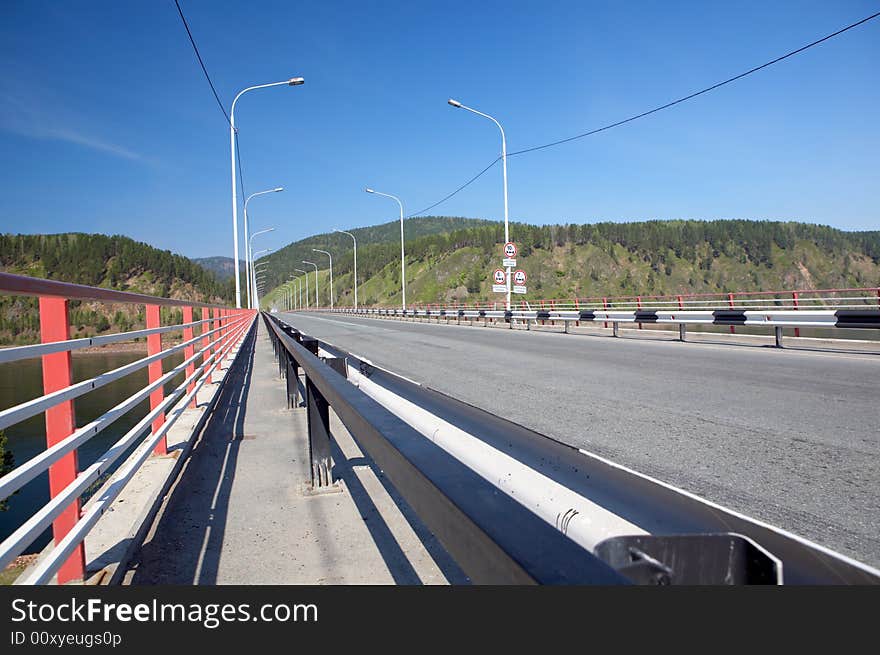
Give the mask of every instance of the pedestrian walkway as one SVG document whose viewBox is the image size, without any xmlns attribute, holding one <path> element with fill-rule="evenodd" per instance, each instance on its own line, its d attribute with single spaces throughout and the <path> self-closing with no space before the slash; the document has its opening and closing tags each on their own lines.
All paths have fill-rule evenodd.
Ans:
<svg viewBox="0 0 880 655">
<path fill-rule="evenodd" d="M 246 340 L 215 409 L 126 576 L 126 583 L 137 584 L 440 584 L 464 579 L 443 549 L 387 485 L 371 460 L 366 458 L 331 411 L 331 427 L 334 437 L 334 477 L 340 479 L 337 490 L 317 495 L 310 490 L 306 408 L 287 409 L 284 389 L 263 322 L 258 320 L 257 330 Z"/>
</svg>

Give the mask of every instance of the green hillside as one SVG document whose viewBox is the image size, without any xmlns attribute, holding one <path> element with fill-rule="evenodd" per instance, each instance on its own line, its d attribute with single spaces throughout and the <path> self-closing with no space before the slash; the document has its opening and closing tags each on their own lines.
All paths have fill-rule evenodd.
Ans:
<svg viewBox="0 0 880 655">
<path fill-rule="evenodd" d="M 198 301 L 229 301 L 233 290 L 231 280 L 222 282 L 209 272 L 189 259 L 122 236 L 109 236 L 97 234 L 68 233 L 48 235 L 0 235 L 0 267 L 5 272 L 152 295 Z M 134 329 L 144 326 L 143 306 L 72 301 L 69 309 L 74 336 L 83 336 Z M 32 343 L 39 340 L 39 323 L 36 298 L 0 296 L 0 343 Z M 166 312 L 165 320 L 179 320 L 180 310 Z"/>
<path fill-rule="evenodd" d="M 352 240 L 348 235 L 334 232 L 320 234 L 295 242 L 259 259 L 261 263 L 266 262 L 267 288 L 272 288 L 283 283 L 296 268 L 315 270 L 303 264 L 303 260 L 315 262 L 320 267 L 328 267 L 327 256 L 311 250 L 317 248 L 331 252 L 336 266 L 338 257 L 340 266 L 344 266 L 343 260 L 347 261 L 350 269 L 353 261 Z M 405 220 L 405 235 L 407 242 L 438 234 L 448 233 L 473 227 L 490 225 L 489 221 L 456 217 L 419 217 Z M 359 266 L 371 256 L 372 246 L 378 246 L 380 251 L 397 249 L 399 257 L 400 229 L 399 221 L 392 221 L 381 225 L 346 230 L 355 235 L 358 245 Z"/>
<path fill-rule="evenodd" d="M 875 286 L 880 285 L 880 232 L 846 232 L 825 226 L 791 222 L 749 221 L 744 220 L 694 221 L 660 221 L 538 226 L 512 223 L 511 235 L 519 247 L 518 266 L 527 272 L 529 294 L 519 297 L 526 300 L 599 296 L 636 295 Z M 502 298 L 491 292 L 491 271 L 500 265 L 504 226 L 498 223 L 484 223 L 407 240 L 407 299 L 411 302 L 471 302 Z M 359 298 L 362 305 L 397 305 L 400 301 L 399 242 L 392 241 L 358 248 Z M 352 305 L 352 260 L 350 247 L 324 247 L 334 253 L 334 283 L 337 306 Z M 330 301 L 327 270 L 318 277 L 322 306 Z M 273 290 L 264 301 L 267 306 L 275 302 L 279 293 Z M 314 273 L 309 280 L 314 297 Z"/>
</svg>

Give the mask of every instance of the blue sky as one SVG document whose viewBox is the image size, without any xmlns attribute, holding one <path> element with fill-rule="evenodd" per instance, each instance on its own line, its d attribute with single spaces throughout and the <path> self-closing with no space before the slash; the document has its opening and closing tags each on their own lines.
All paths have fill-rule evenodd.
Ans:
<svg viewBox="0 0 880 655">
<path fill-rule="evenodd" d="M 238 102 L 237 115 L 247 193 L 283 184 L 288 190 L 251 202 L 252 228 L 278 227 L 262 244 L 275 247 L 319 231 L 380 223 L 397 217 L 393 202 L 363 193 L 364 185 L 401 196 L 409 213 L 438 200 L 488 164 L 500 151 L 498 131 L 489 121 L 446 105 L 449 96 L 497 117 L 506 128 L 510 151 L 570 136 L 659 105 L 761 63 L 880 10 L 878 1 L 736 2 L 325 2 L 181 0 L 181 5 L 225 106 L 243 87 L 302 74 L 305 86 L 252 92 Z M 232 255 L 228 129 L 204 79 L 171 0 L 145 2 L 6 0 L 0 7 L 0 167 L 0 230 L 11 232 L 118 232 L 189 256 Z M 878 229 L 880 128 L 880 23 L 880 19 L 720 90 L 618 129 L 509 161 L 511 219 L 538 223 L 665 218 L 733 218 L 803 220 L 849 229 Z M 502 217 L 501 173 L 499 166 L 432 213 L 492 218 Z"/>
</svg>

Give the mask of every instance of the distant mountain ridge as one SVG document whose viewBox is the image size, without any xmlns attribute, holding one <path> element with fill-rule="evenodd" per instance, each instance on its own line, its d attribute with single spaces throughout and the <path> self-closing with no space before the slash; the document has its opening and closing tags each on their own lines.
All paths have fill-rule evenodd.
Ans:
<svg viewBox="0 0 880 655">
<path fill-rule="evenodd" d="M 214 256 L 203 258 L 194 258 L 192 261 L 213 273 L 221 280 L 231 279 L 235 276 L 234 258 L 223 256 Z M 244 270 L 244 261 L 240 259 L 240 270 Z"/>
</svg>

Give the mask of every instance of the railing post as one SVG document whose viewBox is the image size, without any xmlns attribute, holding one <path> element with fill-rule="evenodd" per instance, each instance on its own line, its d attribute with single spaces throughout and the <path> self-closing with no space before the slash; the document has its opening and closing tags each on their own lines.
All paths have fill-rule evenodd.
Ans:
<svg viewBox="0 0 880 655">
<path fill-rule="evenodd" d="M 41 338 L 42 343 L 69 340 L 68 299 L 44 296 L 39 298 Z M 42 355 L 43 392 L 48 394 L 70 386 L 72 382 L 72 368 L 70 351 Z M 45 417 L 47 448 L 52 446 L 72 434 L 75 428 L 74 407 L 72 400 L 66 400 L 46 410 Z M 50 496 L 54 498 L 78 476 L 78 451 L 74 450 L 49 467 Z M 69 581 L 85 579 L 85 559 L 84 544 L 80 543 L 58 571 L 58 584 L 64 584 Z M 80 519 L 80 502 L 77 497 L 53 522 L 53 537 L 57 545 Z"/>
<path fill-rule="evenodd" d="M 150 329 L 160 327 L 160 305 L 147 304 L 146 309 L 146 328 Z M 147 336 L 148 356 L 157 354 L 162 351 L 161 340 L 161 334 L 151 334 Z M 163 375 L 163 363 L 161 359 L 148 365 L 148 375 L 149 383 L 153 383 Z M 164 399 L 164 389 L 160 387 L 150 393 L 150 405 L 151 411 L 161 404 Z M 164 435 L 154 448 L 154 455 L 167 455 L 167 446 L 166 439 Z M 157 432 L 165 422 L 164 412 L 155 418 L 152 424 L 152 433 Z"/>
<path fill-rule="evenodd" d="M 203 308 L 202 313 L 203 319 L 207 318 L 209 321 L 203 330 L 209 332 L 213 330 L 215 325 L 214 319 L 216 315 L 216 308 Z M 211 346 L 205 351 L 205 358 L 211 357 L 216 349 L 212 344 L 215 340 L 215 335 L 212 334 L 207 337 L 206 344 Z M 206 383 L 211 384 L 212 382 L 212 376 L 210 372 Z M 213 370 L 213 363 L 209 370 L 209 371 Z"/>
<path fill-rule="evenodd" d="M 734 302 L 734 294 L 732 293 L 728 293 L 728 300 L 729 308 L 732 309 L 735 307 Z M 735 326 L 731 325 L 730 328 L 730 333 L 733 334 L 735 333 Z"/>
<path fill-rule="evenodd" d="M 183 317 L 183 324 L 193 323 L 193 306 L 185 306 L 182 313 Z M 185 342 L 194 339 L 194 328 L 191 326 L 183 329 L 183 338 Z M 195 354 L 195 346 L 191 345 L 184 348 L 184 359 L 190 359 Z M 186 367 L 186 377 L 192 376 L 195 370 L 195 360 Z M 197 400 L 195 394 L 190 403 L 189 407 L 193 409 L 197 409 Z M 191 393 L 195 387 L 194 381 L 188 385 L 187 394 Z"/>
</svg>

